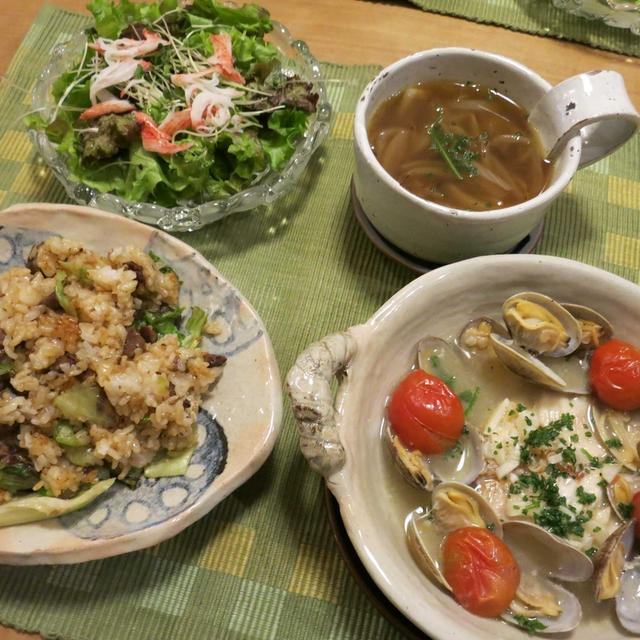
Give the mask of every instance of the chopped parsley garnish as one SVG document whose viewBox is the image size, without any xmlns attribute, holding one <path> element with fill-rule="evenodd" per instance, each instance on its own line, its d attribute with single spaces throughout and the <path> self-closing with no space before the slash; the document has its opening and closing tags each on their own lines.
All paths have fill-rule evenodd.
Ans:
<svg viewBox="0 0 640 640">
<path fill-rule="evenodd" d="M 526 410 L 527 408 L 527 407 L 520 403 L 518 403 L 516 409 L 519 413 L 520 413 Z"/>
<path fill-rule="evenodd" d="M 561 449 L 560 451 L 562 459 L 565 464 L 576 464 L 576 460 L 575 447 L 568 446 Z"/>
<path fill-rule="evenodd" d="M 586 492 L 582 486 L 578 486 L 576 494 L 579 502 L 584 505 L 591 504 L 596 500 L 597 496 L 594 494 Z"/>
<path fill-rule="evenodd" d="M 519 627 L 526 631 L 527 633 L 531 635 L 541 631 L 543 631 L 548 627 L 545 625 L 536 618 L 528 618 L 522 615 L 514 615 L 514 618 Z"/>
<path fill-rule="evenodd" d="M 582 512 L 574 517 L 568 513 L 557 508 L 546 508 L 533 514 L 534 522 L 558 536 L 565 538 L 572 534 L 579 537 L 584 536 L 584 529 L 583 524 L 591 519 L 592 515 L 591 511 Z"/>
<path fill-rule="evenodd" d="M 562 429 L 572 426 L 574 417 L 571 414 L 563 413 L 559 419 L 551 422 L 546 426 L 540 427 L 528 433 L 525 442 L 526 445 L 534 448 L 538 448 L 544 446 L 549 446 L 557 437 Z"/>
<path fill-rule="evenodd" d="M 526 464 L 531 461 L 532 458 L 531 453 L 529 449 L 523 446 L 520 450 L 520 463 L 522 464 Z"/>
<path fill-rule="evenodd" d="M 495 530 L 495 523 L 494 523 L 490 522 L 492 523 L 487 523 L 486 526 L 487 529 L 492 532 Z"/>
<path fill-rule="evenodd" d="M 591 558 L 592 557 L 597 553 L 598 549 L 595 547 L 591 547 L 585 551 L 585 554 L 589 557 Z"/>
<path fill-rule="evenodd" d="M 621 448 L 623 445 L 620 439 L 616 438 L 612 438 L 605 440 L 605 445 L 610 448 Z"/>
<path fill-rule="evenodd" d="M 626 519 L 630 519 L 632 514 L 633 508 L 633 503 L 618 503 L 618 509 L 621 515 Z"/>
<path fill-rule="evenodd" d="M 444 453 L 444 457 L 448 459 L 458 457 L 462 454 L 462 446 L 459 439 L 453 446 Z"/>
<path fill-rule="evenodd" d="M 530 511 L 535 523 L 545 528 L 556 535 L 565 538 L 572 534 L 581 538 L 584 534 L 584 523 L 589 521 L 594 514 L 589 510 L 578 512 L 573 506 L 568 504 L 566 498 L 560 495 L 558 486 L 554 478 L 534 473 L 524 473 L 519 476 L 518 480 L 510 485 L 509 494 L 520 494 L 525 488 L 530 494 L 531 503 L 524 511 L 527 515 Z"/>
<path fill-rule="evenodd" d="M 467 404 L 463 414 L 467 417 L 473 408 L 477 401 L 480 389 L 477 385 L 473 391 L 469 390 L 465 390 L 461 392 L 458 396 L 462 403 Z"/>
<path fill-rule="evenodd" d="M 428 360 L 432 367 L 432 373 L 448 386 L 452 389 L 454 388 L 456 377 L 447 373 L 443 368 L 440 358 L 437 354 L 433 354 L 429 356 Z"/>
</svg>

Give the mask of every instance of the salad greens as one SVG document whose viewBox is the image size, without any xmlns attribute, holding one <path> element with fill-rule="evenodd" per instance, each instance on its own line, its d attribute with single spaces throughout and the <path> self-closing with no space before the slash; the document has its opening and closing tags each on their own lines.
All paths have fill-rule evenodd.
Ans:
<svg viewBox="0 0 640 640">
<path fill-rule="evenodd" d="M 52 94 L 56 107 L 50 121 L 35 113 L 24 119 L 28 127 L 44 131 L 65 157 L 71 178 L 103 192 L 110 192 L 132 201 L 152 202 L 165 206 L 199 203 L 229 196 L 247 187 L 258 177 L 283 165 L 295 151 L 295 143 L 307 129 L 310 113 L 314 111 L 318 98 L 311 84 L 282 70 L 277 49 L 263 38 L 273 28 L 268 12 L 255 4 L 229 8 L 216 0 L 195 0 L 183 7 L 177 0 L 146 2 L 95 0 L 88 5 L 95 23 L 87 32 L 88 43 L 76 67 L 61 75 L 53 84 Z"/>
</svg>

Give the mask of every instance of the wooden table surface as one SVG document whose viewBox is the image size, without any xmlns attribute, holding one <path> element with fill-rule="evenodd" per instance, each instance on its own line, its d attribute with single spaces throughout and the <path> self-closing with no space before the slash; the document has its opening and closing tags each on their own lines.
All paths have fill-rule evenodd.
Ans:
<svg viewBox="0 0 640 640">
<path fill-rule="evenodd" d="M 616 70 L 624 76 L 630 96 L 636 107 L 640 108 L 640 58 L 627 57 L 569 42 L 523 34 L 507 29 L 429 13 L 402 2 L 374 2 L 366 0 L 260 0 L 274 18 L 286 25 L 294 36 L 305 41 L 319 60 L 351 64 L 373 64 L 386 65 L 412 52 L 442 46 L 466 46 L 508 56 L 526 64 L 553 84 L 580 72 L 603 68 Z M 13 55 L 45 0 L 0 0 L 0 73 L 5 73 Z M 27 635 L 0 626 L 0 640 L 17 640 L 38 639 L 38 635 Z M 53 0 L 57 5 L 73 11 L 86 13 L 86 0 Z"/>
</svg>

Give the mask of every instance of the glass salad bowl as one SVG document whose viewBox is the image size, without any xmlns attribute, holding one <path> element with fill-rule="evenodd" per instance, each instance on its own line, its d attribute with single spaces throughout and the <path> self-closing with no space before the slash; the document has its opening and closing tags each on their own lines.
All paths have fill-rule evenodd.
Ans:
<svg viewBox="0 0 640 640">
<path fill-rule="evenodd" d="M 599 19 L 609 26 L 630 29 L 632 33 L 640 36 L 640 2 L 633 0 L 624 1 L 616 0 L 553 0 L 554 5 L 571 13 L 589 19 Z"/>
<path fill-rule="evenodd" d="M 328 132 L 331 113 L 320 65 L 303 41 L 293 39 L 289 31 L 277 21 L 272 21 L 273 29 L 263 38 L 275 46 L 280 58 L 282 73 L 287 77 L 296 74 L 304 81 L 312 84 L 313 90 L 318 96 L 316 111 L 310 115 L 306 132 L 296 143 L 292 156 L 277 170 L 267 170 L 260 174 L 245 188 L 232 195 L 199 203 L 187 201 L 171 208 L 151 202 L 135 202 L 111 193 L 104 193 L 72 178 L 65 157 L 43 131 L 29 129 L 28 133 L 34 145 L 64 187 L 69 197 L 79 203 L 155 225 L 166 231 L 192 231 L 239 211 L 244 211 L 271 204 L 294 186 L 315 151 Z M 87 40 L 84 31 L 76 34 L 67 42 L 56 46 L 49 61 L 39 76 L 32 99 L 33 112 L 40 113 L 45 120 L 49 119 L 55 108 L 52 92 L 53 84 L 63 73 L 73 68 L 84 52 Z"/>
</svg>

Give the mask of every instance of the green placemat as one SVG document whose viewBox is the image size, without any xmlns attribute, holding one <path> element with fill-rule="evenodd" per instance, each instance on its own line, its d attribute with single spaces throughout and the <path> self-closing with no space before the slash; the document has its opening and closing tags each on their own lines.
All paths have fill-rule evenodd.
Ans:
<svg viewBox="0 0 640 640">
<path fill-rule="evenodd" d="M 455 0 L 408 0 L 413 4 L 427 11 L 460 17 L 479 22 L 494 24 L 523 32 L 569 40 L 626 55 L 640 56 L 640 36 L 632 34 L 629 29 L 609 26 L 599 19 L 588 19 L 568 12 L 554 6 L 550 0 Z"/>
<path fill-rule="evenodd" d="M 322 484 L 301 456 L 289 404 L 285 399 L 283 431 L 273 453 L 260 471 L 203 519 L 169 541 L 144 551 L 80 565 L 20 568 L 0 566 L 0 622 L 51 637 L 94 640 L 175 640 L 196 638 L 265 639 L 399 640 L 402 636 L 370 604 L 348 572 L 333 541 L 324 506 Z M 349 183 L 353 168 L 351 131 L 354 106 L 364 85 L 377 71 L 373 67 L 326 64 L 324 70 L 334 116 L 329 138 L 314 157 L 297 188 L 269 209 L 237 214 L 193 234 L 179 236 L 200 251 L 247 296 L 262 317 L 272 339 L 283 377 L 306 345 L 328 334 L 366 320 L 387 298 L 416 276 L 378 253 L 358 227 L 349 199 Z M 605 268 L 638 282 L 640 270 L 640 227 L 639 136 L 607 160 L 582 171 L 551 212 L 538 251 L 577 259 Z M 64 191 L 33 151 L 19 119 L 29 108 L 30 88 L 52 45 L 84 25 L 86 18 L 46 6 L 34 23 L 0 87 L 0 207 L 27 201 L 67 202 Z"/>
</svg>

